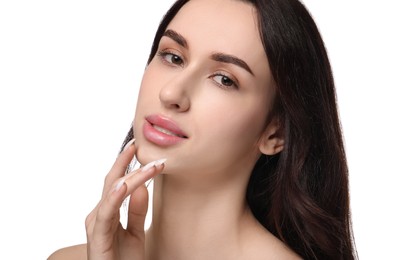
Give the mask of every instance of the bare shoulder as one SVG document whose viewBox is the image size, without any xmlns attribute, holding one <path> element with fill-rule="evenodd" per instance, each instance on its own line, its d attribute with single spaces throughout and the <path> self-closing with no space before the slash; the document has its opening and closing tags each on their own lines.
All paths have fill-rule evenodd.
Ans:
<svg viewBox="0 0 399 260">
<path fill-rule="evenodd" d="M 269 233 L 270 234 L 267 238 L 265 237 L 261 243 L 261 244 L 265 245 L 259 248 L 259 255 L 265 255 L 265 254 L 269 255 L 268 259 L 273 259 L 296 260 L 301 260 L 302 258 L 295 252 L 284 243 L 276 237 L 273 235 Z"/>
<path fill-rule="evenodd" d="M 298 260 L 303 259 L 295 252 L 279 239 L 262 226 L 257 220 L 251 227 L 247 229 L 247 232 L 245 232 L 246 242 L 244 242 L 245 247 L 244 251 L 247 259 L 259 259 L 294 260 Z"/>
<path fill-rule="evenodd" d="M 47 260 L 68 260 L 72 259 L 77 260 L 86 260 L 87 258 L 87 248 L 86 244 L 79 244 L 81 245 L 77 245 L 59 249 L 50 255 Z"/>
</svg>

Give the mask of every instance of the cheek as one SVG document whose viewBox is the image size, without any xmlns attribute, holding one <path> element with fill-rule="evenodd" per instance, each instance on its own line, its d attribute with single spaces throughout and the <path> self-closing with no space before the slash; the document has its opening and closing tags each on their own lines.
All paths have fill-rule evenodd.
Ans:
<svg viewBox="0 0 399 260">
<path fill-rule="evenodd" d="M 149 106 L 153 107 L 158 103 L 156 102 L 159 97 L 159 90 L 158 88 L 161 81 L 159 73 L 155 73 L 154 67 L 150 64 L 146 69 L 143 75 L 137 100 L 136 110 L 136 114 L 142 112 L 140 111 L 149 107 Z"/>
<path fill-rule="evenodd" d="M 203 113 L 201 118 L 197 118 L 196 122 L 206 122 L 206 127 L 204 128 L 207 133 L 201 133 L 201 137 L 204 141 L 208 139 L 210 147 L 217 147 L 229 153 L 238 153 L 233 157 L 239 157 L 243 154 L 254 152 L 258 152 L 257 144 L 264 128 L 264 124 L 267 114 L 267 109 L 260 109 L 261 104 L 257 104 L 252 100 L 244 100 L 234 101 L 229 104 L 220 103 L 220 99 L 217 104 L 210 104 L 206 113 Z M 239 106 L 236 104 L 242 104 Z"/>
<path fill-rule="evenodd" d="M 201 158 L 199 167 L 206 171 L 213 169 L 216 171 L 224 171 L 231 172 L 232 169 L 237 170 L 247 170 L 252 167 L 258 157 L 260 152 L 257 143 L 262 132 L 263 124 L 261 123 L 263 119 L 260 114 L 253 111 L 221 111 L 209 113 L 207 118 L 197 118 L 197 122 L 200 120 L 206 123 L 197 137 L 199 138 L 200 142 L 195 142 L 197 145 L 190 150 L 197 154 L 196 159 Z M 193 161 L 193 165 L 199 162 Z"/>
<path fill-rule="evenodd" d="M 239 142 L 242 141 L 253 144 L 258 140 L 261 133 L 263 124 L 264 118 L 262 114 L 251 111 L 226 111 L 221 115 L 217 116 L 215 115 L 213 119 L 215 124 L 219 124 L 221 126 L 214 129 L 215 133 L 214 134 L 222 135 L 229 138 L 229 139 L 233 139 Z"/>
<path fill-rule="evenodd" d="M 269 99 L 262 93 L 242 93 L 224 93 L 222 94 L 213 92 L 210 96 L 208 92 L 202 100 L 207 100 L 206 106 L 202 106 L 202 110 L 207 110 L 202 114 L 206 116 L 202 120 L 207 121 L 215 135 L 224 135 L 230 138 L 236 138 L 257 140 L 264 127 L 264 123 L 268 112 L 266 104 Z"/>
<path fill-rule="evenodd" d="M 142 78 L 139 94 L 138 99 L 139 102 L 142 98 L 148 98 L 147 93 L 151 92 L 151 90 L 154 90 L 154 86 L 151 86 L 154 84 L 152 79 L 154 78 L 153 73 L 154 75 L 153 71 L 149 65 L 145 71 Z"/>
</svg>

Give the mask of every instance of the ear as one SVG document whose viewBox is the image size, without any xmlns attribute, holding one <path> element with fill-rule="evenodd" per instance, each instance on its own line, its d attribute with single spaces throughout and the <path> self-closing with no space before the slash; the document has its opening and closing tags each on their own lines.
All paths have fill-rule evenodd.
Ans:
<svg viewBox="0 0 399 260">
<path fill-rule="evenodd" d="M 261 137 L 259 143 L 259 149 L 263 154 L 268 155 L 274 155 L 282 151 L 284 147 L 284 136 L 282 127 L 279 123 L 279 121 L 275 116 L 269 124 L 268 124 Z"/>
</svg>

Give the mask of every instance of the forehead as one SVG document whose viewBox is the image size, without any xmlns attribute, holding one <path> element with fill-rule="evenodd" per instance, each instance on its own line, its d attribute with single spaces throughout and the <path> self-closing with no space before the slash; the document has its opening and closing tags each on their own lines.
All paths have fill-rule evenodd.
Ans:
<svg viewBox="0 0 399 260">
<path fill-rule="evenodd" d="M 193 47 L 204 50 L 228 53 L 244 58 L 250 62 L 252 58 L 257 59 L 262 58 L 267 61 L 266 57 L 259 33 L 257 22 L 257 14 L 255 8 L 249 3 L 236 0 L 191 0 L 180 9 L 167 28 L 176 31 L 187 39 L 189 48 Z"/>
</svg>

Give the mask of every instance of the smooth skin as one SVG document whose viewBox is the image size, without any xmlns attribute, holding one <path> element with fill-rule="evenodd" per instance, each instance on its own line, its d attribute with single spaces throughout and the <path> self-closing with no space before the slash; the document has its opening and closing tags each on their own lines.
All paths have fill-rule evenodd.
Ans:
<svg viewBox="0 0 399 260">
<path fill-rule="evenodd" d="M 185 40 L 185 44 L 171 34 L 163 36 L 159 44 L 158 53 L 147 67 L 141 84 L 134 123 L 135 145 L 123 152 L 106 178 L 103 196 L 99 204 L 88 217 L 86 223 L 88 242 L 88 259 L 102 260 L 127 259 L 144 260 L 265 259 L 300 259 L 294 252 L 262 226 L 254 217 L 245 200 L 247 184 L 255 163 L 261 154 L 275 154 L 283 150 L 284 144 L 277 119 L 269 117 L 275 95 L 275 90 L 266 55 L 258 32 L 256 11 L 250 4 L 235 0 L 192 0 L 185 4 L 166 29 L 178 34 Z M 154 114 L 171 119 L 187 134 L 187 138 L 178 144 L 162 147 L 146 138 L 143 131 L 147 116 Z M 146 173 L 139 172 L 126 180 L 126 184 L 117 193 L 112 189 L 123 175 L 124 170 L 133 156 L 134 148 L 139 162 L 143 164 L 162 158 L 168 158 L 164 166 L 156 167 Z M 144 234 L 144 221 L 147 208 L 147 192 L 141 185 L 155 175 L 152 226 Z M 49 259 L 86 259 L 84 244 L 55 252 Z M 131 193 L 133 200 L 129 207 L 128 227 L 125 231 L 119 223 L 119 209 L 123 199 Z M 214 58 L 220 54 L 236 57 L 245 62 L 251 71 L 236 63 Z"/>
</svg>

